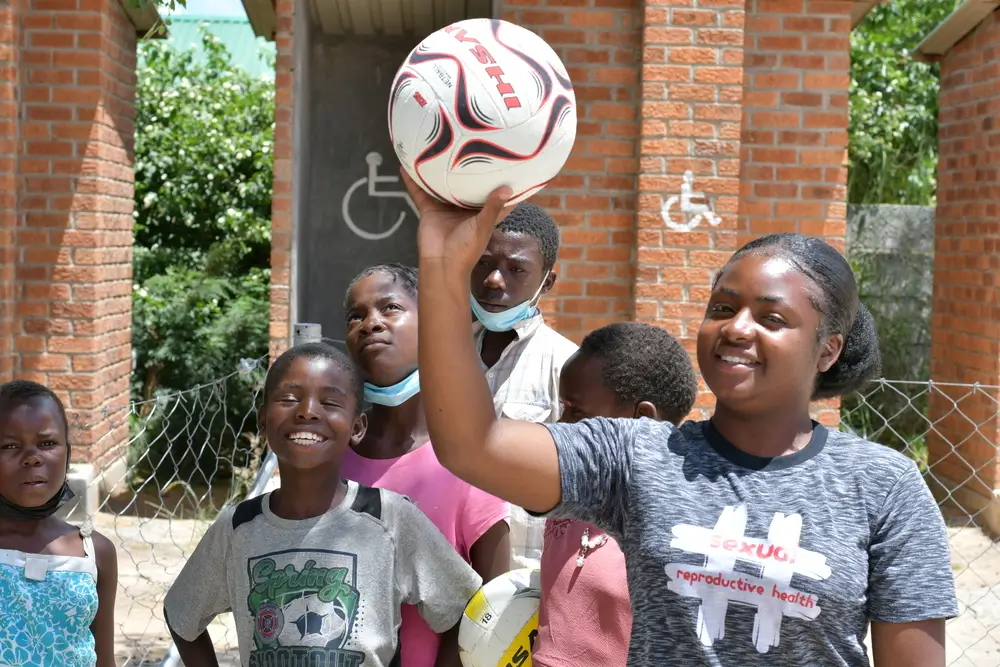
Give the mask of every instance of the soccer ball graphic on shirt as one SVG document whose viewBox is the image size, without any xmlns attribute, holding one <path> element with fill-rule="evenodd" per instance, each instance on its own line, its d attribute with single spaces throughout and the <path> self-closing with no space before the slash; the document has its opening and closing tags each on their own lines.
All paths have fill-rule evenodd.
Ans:
<svg viewBox="0 0 1000 667">
<path fill-rule="evenodd" d="M 538 193 L 562 169 L 571 152 L 576 137 L 577 111 L 573 86 L 560 58 L 542 38 L 527 29 L 497 19 L 474 19 L 457 22 L 431 34 L 413 49 L 398 71 L 392 84 L 388 108 L 389 133 L 397 156 L 404 169 L 429 195 L 465 208 L 481 207 L 493 190 L 505 184 L 513 189 L 512 204 Z"/>
<path fill-rule="evenodd" d="M 459 633 L 460 658 L 464 667 L 507 667 L 512 664 L 521 667 L 532 667 L 531 652 L 537 632 L 540 595 L 540 573 L 538 569 L 522 568 L 501 575 L 486 583 L 469 602 L 460 622 Z"/>
<path fill-rule="evenodd" d="M 294 599 L 282 607 L 283 625 L 277 637 L 278 645 L 288 647 L 296 646 L 311 647 L 341 647 L 348 625 L 348 613 L 336 600 L 324 602 L 315 594 L 305 594 Z"/>
</svg>

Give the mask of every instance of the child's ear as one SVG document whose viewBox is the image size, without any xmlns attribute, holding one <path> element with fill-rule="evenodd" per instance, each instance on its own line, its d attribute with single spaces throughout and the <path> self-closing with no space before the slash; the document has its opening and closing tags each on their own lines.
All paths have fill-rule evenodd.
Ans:
<svg viewBox="0 0 1000 667">
<path fill-rule="evenodd" d="M 266 410 L 264 405 L 258 409 L 258 435 L 266 440 Z"/>
<path fill-rule="evenodd" d="M 355 419 L 352 427 L 351 442 L 351 446 L 358 446 L 363 439 L 367 429 L 367 414 L 361 411 Z"/>
<path fill-rule="evenodd" d="M 634 418 L 639 418 L 646 417 L 655 420 L 659 420 L 658 412 L 655 406 L 651 402 L 645 401 L 641 401 L 636 405 L 634 413 Z"/>
<path fill-rule="evenodd" d="M 546 293 L 550 291 L 554 286 L 556 282 L 557 278 L 556 272 L 550 270 L 543 282 L 543 286 L 540 293 Z"/>
</svg>

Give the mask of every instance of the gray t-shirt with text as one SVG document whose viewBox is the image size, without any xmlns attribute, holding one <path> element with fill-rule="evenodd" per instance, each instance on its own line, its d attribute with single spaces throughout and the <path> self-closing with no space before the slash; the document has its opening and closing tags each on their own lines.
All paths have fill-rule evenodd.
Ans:
<svg viewBox="0 0 1000 667">
<path fill-rule="evenodd" d="M 562 481 L 562 503 L 549 514 L 593 522 L 617 538 L 625 554 L 634 619 L 628 667 L 847 666 L 869 665 L 864 639 L 870 621 L 901 623 L 957 616 L 957 605 L 948 544 L 941 514 L 914 463 L 891 449 L 815 424 L 811 443 L 796 453 L 768 460 L 748 455 L 727 442 L 708 422 L 688 422 L 679 427 L 646 419 L 592 419 L 580 423 L 548 425 L 557 445 Z"/>
<path fill-rule="evenodd" d="M 190 642 L 199 636 L 216 615 L 233 611 L 243 666 L 249 667 L 399 667 L 398 637 L 401 604 L 413 604 L 433 631 L 443 633 L 457 624 L 469 600 L 482 584 L 480 578 L 417 507 L 398 494 L 349 482 L 347 496 L 337 508 L 310 520 L 285 520 L 270 512 L 268 494 L 246 501 L 222 513 L 205 534 L 166 596 L 165 608 L 172 630 Z"/>
</svg>

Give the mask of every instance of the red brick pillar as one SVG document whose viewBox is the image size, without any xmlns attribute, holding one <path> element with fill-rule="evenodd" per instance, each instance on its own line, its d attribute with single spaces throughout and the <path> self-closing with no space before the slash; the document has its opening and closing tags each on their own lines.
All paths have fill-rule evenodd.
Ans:
<svg viewBox="0 0 1000 667">
<path fill-rule="evenodd" d="M 291 258 L 293 238 L 293 191 L 292 178 L 294 155 L 293 119 L 294 115 L 294 44 L 295 0 L 276 0 L 276 47 L 275 114 L 272 213 L 271 285 L 270 290 L 270 360 L 274 360 L 289 346 L 292 326 L 291 291 Z"/>
<path fill-rule="evenodd" d="M 759 236 L 779 232 L 795 232 L 822 237 L 843 252 L 846 245 L 846 152 L 848 140 L 848 89 L 850 82 L 850 41 L 852 3 L 848 0 L 748 0 L 744 68 L 744 101 L 742 129 L 740 203 L 737 246 Z M 818 419 L 833 426 L 839 421 L 839 401 L 829 401 L 818 407 Z"/>
<path fill-rule="evenodd" d="M 734 232 L 739 193 L 741 101 L 743 90 L 744 0 L 646 0 L 643 32 L 641 132 L 639 179 L 637 261 L 634 294 L 636 319 L 659 324 L 681 339 L 691 350 L 704 313 L 712 272 L 726 261 L 734 248 Z M 667 229 L 660 211 L 669 198 L 680 195 L 684 172 L 693 172 L 693 189 L 704 193 L 723 222 L 717 228 L 705 223 L 689 232 Z M 704 390 L 696 407 L 710 407 L 713 397 Z M 677 217 L 679 211 L 672 207 L 670 214 Z"/>
<path fill-rule="evenodd" d="M 970 515 L 980 517 L 993 531 L 1000 531 L 1000 389 L 1000 247 L 1000 177 L 996 158 L 997 130 L 1000 126 L 1000 109 L 995 94 L 1000 82 L 995 56 L 1000 40 L 1000 12 L 994 12 L 960 42 L 942 61 L 939 124 L 939 151 L 931 338 L 931 377 L 936 384 L 930 395 L 929 466 L 938 494 L 947 495 Z M 975 382 L 985 386 L 978 388 L 967 386 Z"/>
<path fill-rule="evenodd" d="M 117 0 L 64 1 L 25 0 L 22 18 L 20 193 L 15 241 L 18 255 L 16 269 L 15 376 L 41 381 L 61 393 L 76 426 L 74 459 L 93 461 L 128 438 L 128 422 L 125 409 L 129 400 L 133 181 L 134 89 L 136 33 Z"/>
<path fill-rule="evenodd" d="M 846 232 L 846 161 L 850 67 L 851 2 L 847 0 L 748 0 L 746 33 L 745 88 L 743 116 L 740 228 L 740 243 L 762 235 L 785 231 L 821 236 L 843 251 Z"/>
<path fill-rule="evenodd" d="M 638 147 L 639 63 L 642 21 L 641 0 L 609 2 L 602 0 L 505 0 L 500 3 L 502 19 L 536 32 L 556 50 L 572 79 L 578 106 L 577 137 L 573 152 L 560 176 L 532 200 L 552 214 L 560 226 L 561 238 L 556 288 L 540 303 L 549 323 L 564 335 L 578 342 L 587 332 L 611 322 L 632 318 L 633 249 L 635 245 L 635 190 Z"/>
<path fill-rule="evenodd" d="M 17 257 L 14 244 L 17 215 L 17 161 L 19 128 L 18 107 L 18 90 L 20 79 L 19 21 L 16 2 L 8 2 L 0 7 L 0 382 L 10 380 L 13 367 L 13 346 L 15 275 L 15 268 Z"/>
</svg>

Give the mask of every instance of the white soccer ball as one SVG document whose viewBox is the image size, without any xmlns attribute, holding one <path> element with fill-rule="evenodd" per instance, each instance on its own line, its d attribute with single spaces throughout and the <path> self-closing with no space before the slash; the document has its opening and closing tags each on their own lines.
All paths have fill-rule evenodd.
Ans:
<svg viewBox="0 0 1000 667">
<path fill-rule="evenodd" d="M 540 595 L 540 574 L 538 570 L 524 568 L 509 572 L 494 579 L 484 585 L 469 602 L 461 620 L 459 630 L 460 659 L 464 667 L 507 667 L 512 664 L 521 667 L 532 667 L 531 652 L 537 632 Z"/>
<path fill-rule="evenodd" d="M 392 84 L 388 110 L 389 133 L 398 159 L 411 177 L 431 196 L 467 208 L 480 208 L 493 190 L 505 184 L 513 189 L 512 204 L 538 193 L 561 170 L 571 152 L 576 137 L 577 111 L 572 83 L 559 57 L 545 41 L 529 30 L 497 19 L 472 19 L 454 23 L 430 35 L 414 48 L 398 71 Z"/>
<path fill-rule="evenodd" d="M 278 644 L 285 647 L 292 646 L 324 647 L 332 643 L 339 648 L 347 629 L 347 614 L 343 607 L 335 602 L 323 602 L 316 594 L 305 594 L 284 605 L 281 609 L 283 624 L 278 635 Z"/>
</svg>

